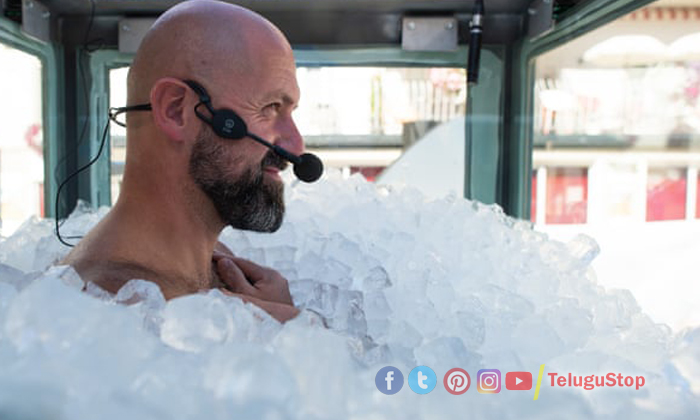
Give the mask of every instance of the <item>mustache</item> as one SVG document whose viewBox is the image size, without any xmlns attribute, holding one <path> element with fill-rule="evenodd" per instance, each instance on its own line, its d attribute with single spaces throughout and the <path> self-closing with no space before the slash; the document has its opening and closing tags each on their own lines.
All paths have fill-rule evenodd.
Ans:
<svg viewBox="0 0 700 420">
<path fill-rule="evenodd" d="M 261 168 L 264 168 L 270 166 L 278 168 L 282 171 L 286 169 L 289 163 L 284 159 L 276 154 L 273 150 L 269 150 L 266 154 L 261 162 Z"/>
</svg>

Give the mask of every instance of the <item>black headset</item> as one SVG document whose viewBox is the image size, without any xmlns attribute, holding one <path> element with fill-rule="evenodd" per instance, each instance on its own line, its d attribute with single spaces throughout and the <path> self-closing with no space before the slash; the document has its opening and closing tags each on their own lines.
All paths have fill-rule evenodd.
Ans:
<svg viewBox="0 0 700 420">
<path fill-rule="evenodd" d="M 211 104 L 211 100 L 206 90 L 199 84 L 189 79 L 184 82 L 199 96 L 200 102 L 194 109 L 196 115 L 202 120 L 209 124 L 217 135 L 223 138 L 234 139 L 240 139 L 248 135 L 247 126 L 241 117 L 233 111 L 229 109 L 214 109 Z M 208 118 L 198 110 L 201 105 L 205 106 L 211 115 L 211 119 Z"/>
<path fill-rule="evenodd" d="M 241 139 L 248 135 L 247 127 L 243 119 L 233 111 L 225 108 L 221 109 L 214 109 L 211 103 L 211 99 L 205 88 L 197 82 L 190 80 L 183 80 L 198 96 L 200 101 L 196 106 L 194 110 L 196 115 L 210 126 L 219 137 L 230 139 Z M 110 109 L 110 119 L 119 125 L 124 127 L 126 125 L 115 118 L 122 113 L 133 111 L 149 111 L 153 109 L 150 104 L 141 104 Z M 208 117 L 201 113 L 199 109 L 203 104 L 212 116 Z"/>
</svg>

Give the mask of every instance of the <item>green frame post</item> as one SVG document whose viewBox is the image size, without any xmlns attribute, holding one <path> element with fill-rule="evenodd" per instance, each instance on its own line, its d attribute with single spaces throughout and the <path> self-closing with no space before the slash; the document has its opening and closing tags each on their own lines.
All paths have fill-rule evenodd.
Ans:
<svg viewBox="0 0 700 420">
<path fill-rule="evenodd" d="M 90 56 L 90 73 L 92 81 L 90 89 L 90 113 L 91 117 L 90 132 L 91 155 L 95 156 L 99 149 L 105 127 L 109 122 L 108 114 L 110 103 L 110 85 L 109 74 L 110 70 L 127 66 L 131 64 L 134 55 L 121 53 L 114 50 L 94 51 Z M 94 163 L 90 176 L 90 195 L 91 203 L 96 206 L 111 206 L 111 154 L 110 149 L 111 139 L 108 127 L 107 136 L 102 156 Z"/>
<path fill-rule="evenodd" d="M 472 143 L 464 146 L 470 148 L 470 161 L 465 163 L 465 171 L 470 182 L 470 196 L 466 198 L 489 204 L 499 203 L 498 184 L 500 168 L 499 163 L 504 133 L 502 129 L 503 124 L 504 94 L 504 61 L 500 56 L 498 48 L 483 49 L 481 56 L 479 83 L 474 86 L 467 88 L 472 90 L 471 109 L 467 109 L 465 130 L 472 130 L 465 133 L 465 141 Z"/>
<path fill-rule="evenodd" d="M 512 136 L 506 139 L 506 147 L 509 151 L 504 163 L 506 172 L 510 175 L 504 178 L 504 200 L 507 204 L 506 212 L 512 216 L 524 219 L 530 219 L 530 205 L 533 141 L 533 126 L 532 122 L 534 102 L 533 98 L 535 78 L 535 59 L 540 55 L 602 26 L 618 18 L 653 2 L 655 0 L 591 0 L 580 5 L 567 12 L 557 24 L 555 29 L 535 39 L 525 39 L 518 43 L 513 52 L 513 63 L 518 71 L 514 71 L 512 76 L 513 94 L 511 109 Z"/>
</svg>

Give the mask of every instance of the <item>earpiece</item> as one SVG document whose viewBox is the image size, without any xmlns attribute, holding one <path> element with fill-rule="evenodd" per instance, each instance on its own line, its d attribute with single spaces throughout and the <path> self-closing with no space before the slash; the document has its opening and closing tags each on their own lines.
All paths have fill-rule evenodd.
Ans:
<svg viewBox="0 0 700 420">
<path fill-rule="evenodd" d="M 195 108 L 195 114 L 202 120 L 211 126 L 214 132 L 221 137 L 231 139 L 243 139 L 248 133 L 246 124 L 240 116 L 230 109 L 214 109 L 211 104 L 211 100 L 206 90 L 199 84 L 191 80 L 185 80 L 185 83 L 199 96 L 200 102 Z M 202 105 L 205 106 L 211 115 L 210 118 L 201 113 L 198 108 Z"/>
</svg>

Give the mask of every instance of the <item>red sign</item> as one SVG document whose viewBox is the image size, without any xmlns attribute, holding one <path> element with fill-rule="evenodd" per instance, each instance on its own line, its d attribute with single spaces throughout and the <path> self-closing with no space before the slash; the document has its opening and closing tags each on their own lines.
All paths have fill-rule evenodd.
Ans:
<svg viewBox="0 0 700 420">
<path fill-rule="evenodd" d="M 508 372 L 506 375 L 505 385 L 507 390 L 528 390 L 532 389 L 532 374 L 529 372 Z"/>
</svg>

